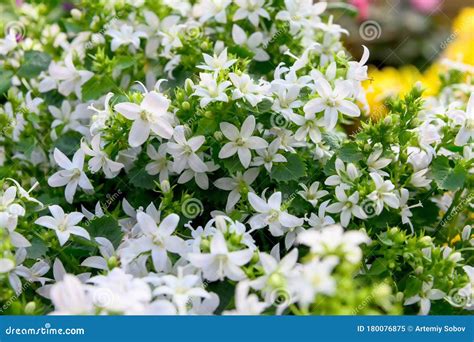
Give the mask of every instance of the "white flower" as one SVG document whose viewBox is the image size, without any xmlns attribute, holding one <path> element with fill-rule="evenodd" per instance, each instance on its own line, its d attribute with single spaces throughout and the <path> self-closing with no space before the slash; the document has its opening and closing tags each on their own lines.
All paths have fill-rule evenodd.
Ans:
<svg viewBox="0 0 474 342">
<path fill-rule="evenodd" d="M 104 109 L 102 110 L 95 108 L 94 104 L 90 105 L 86 108 L 93 111 L 97 113 L 91 117 L 90 130 L 90 135 L 97 135 L 100 131 L 106 127 L 106 122 L 110 116 L 112 111 L 110 107 L 110 101 L 114 95 L 114 94 L 110 92 L 105 96 L 104 103 Z"/>
<path fill-rule="evenodd" d="M 250 285 L 257 290 L 263 290 L 267 295 L 271 294 L 272 290 L 279 289 L 285 289 L 288 284 L 288 280 L 297 262 L 298 256 L 298 249 L 294 249 L 286 255 L 280 260 L 278 260 L 272 255 L 265 253 L 259 253 L 260 260 L 263 270 L 263 275 L 250 282 Z"/>
<path fill-rule="evenodd" d="M 218 71 L 227 69 L 231 66 L 237 61 L 236 59 L 228 60 L 227 53 L 227 48 L 226 48 L 217 56 L 215 53 L 213 57 L 209 55 L 204 53 L 203 55 L 206 65 L 200 65 L 196 66 L 197 68 L 210 71 Z"/>
<path fill-rule="evenodd" d="M 249 167 L 251 160 L 251 149 L 260 149 L 265 148 L 269 145 L 264 139 L 252 135 L 255 129 L 256 123 L 254 116 L 248 116 L 245 120 L 242 125 L 240 132 L 237 127 L 227 122 L 223 122 L 220 124 L 220 128 L 224 136 L 230 141 L 223 146 L 219 153 L 219 159 L 225 159 L 230 157 L 237 153 L 241 163 L 245 168 Z"/>
<path fill-rule="evenodd" d="M 92 300 L 86 292 L 86 288 L 76 276 L 67 273 L 62 280 L 51 287 L 50 297 L 55 309 L 53 314 L 60 315 L 76 315 L 93 314 L 93 309 Z"/>
<path fill-rule="evenodd" d="M 88 162 L 89 170 L 93 173 L 95 173 L 102 169 L 107 179 L 108 178 L 113 178 L 118 175 L 120 171 L 124 166 L 123 164 L 111 160 L 105 152 L 101 148 L 101 139 L 100 135 L 97 135 L 92 138 L 91 145 L 92 149 L 83 141 L 81 141 L 81 147 L 85 154 L 92 157 Z"/>
<path fill-rule="evenodd" d="M 172 164 L 170 160 L 168 160 L 166 156 L 167 154 L 167 144 L 161 144 L 157 151 L 152 144 L 148 144 L 147 149 L 147 156 L 153 161 L 146 165 L 145 169 L 149 175 L 155 175 L 159 173 L 159 178 L 160 182 L 167 180 L 169 176 L 169 172 L 172 168 Z"/>
<path fill-rule="evenodd" d="M 107 239 L 102 237 L 97 237 L 93 240 L 95 240 L 99 246 L 99 249 L 101 256 L 92 256 L 85 259 L 81 264 L 81 266 L 94 268 L 102 270 L 109 270 L 109 260 L 116 255 L 114 247 L 111 242 Z"/>
<path fill-rule="evenodd" d="M 50 280 L 49 278 L 43 277 L 49 270 L 50 268 L 49 264 L 42 260 L 38 260 L 33 266 L 29 267 L 22 265 L 17 266 L 15 270 L 15 274 L 23 278 L 28 282 L 32 283 L 34 282 L 38 282 L 44 285 L 46 281 Z M 20 290 L 21 292 L 21 287 Z"/>
<path fill-rule="evenodd" d="M 195 136 L 188 140 L 185 138 L 185 130 L 183 126 L 177 126 L 174 131 L 173 136 L 174 142 L 167 142 L 167 152 L 174 157 L 174 162 L 173 167 L 175 172 L 179 174 L 186 168 L 190 168 L 194 171 L 200 173 L 208 171 L 208 166 L 204 163 L 196 153 L 203 144 L 204 144 L 205 140 L 204 136 Z"/>
<path fill-rule="evenodd" d="M 348 62 L 348 67 L 349 67 L 347 71 L 346 77 L 348 80 L 352 80 L 358 82 L 364 81 L 368 79 L 368 68 L 365 64 L 367 63 L 370 53 L 368 48 L 367 47 L 363 45 L 363 49 L 364 51 L 360 61 L 359 62 L 355 61 L 352 61 Z"/>
<path fill-rule="evenodd" d="M 429 313 L 431 306 L 431 300 L 439 300 L 445 297 L 447 295 L 443 291 L 436 289 L 432 289 L 433 285 L 433 280 L 428 282 L 423 282 L 422 289 L 421 293 L 406 299 L 403 305 L 411 305 L 418 302 L 420 303 L 420 308 L 419 315 L 426 315 Z"/>
<path fill-rule="evenodd" d="M 331 275 L 332 271 L 339 261 L 337 257 L 328 257 L 321 261 L 317 258 L 313 259 L 310 263 L 300 266 L 297 270 L 299 274 L 292 283 L 293 291 L 296 293 L 297 299 L 301 305 L 306 306 L 314 302 L 316 294 L 332 295 L 336 290 L 336 281 Z"/>
<path fill-rule="evenodd" d="M 356 191 L 348 197 L 345 192 L 344 187 L 340 185 L 336 187 L 336 197 L 339 202 L 334 203 L 328 206 L 326 210 L 330 213 L 340 213 L 341 225 L 346 228 L 353 216 L 363 220 L 367 219 L 367 216 L 363 209 L 358 205 L 359 199 L 359 193 L 360 192 Z"/>
<path fill-rule="evenodd" d="M 25 216 L 25 210 L 19 203 L 14 203 L 16 196 L 17 188 L 14 186 L 10 186 L 12 187 L 7 188 L 0 197 L 0 227 L 6 227 L 11 233 L 16 228 L 18 221 L 18 216 Z"/>
<path fill-rule="evenodd" d="M 7 273 L 14 269 L 15 267 L 15 263 L 13 260 L 5 258 L 0 258 L 0 273 Z"/>
<path fill-rule="evenodd" d="M 299 141 L 306 141 L 306 139 L 309 135 L 309 137 L 313 143 L 317 144 L 322 141 L 322 137 L 320 128 L 325 126 L 324 120 L 316 117 L 315 112 L 311 111 L 305 111 L 309 108 L 304 107 L 305 112 L 305 116 L 298 115 L 294 115 L 289 118 L 300 127 L 298 129 L 295 134 L 295 138 Z"/>
<path fill-rule="evenodd" d="M 230 212 L 238 202 L 240 200 L 242 192 L 245 191 L 253 192 L 254 191 L 250 185 L 254 182 L 257 177 L 259 173 L 259 168 L 250 168 L 243 173 L 238 171 L 235 176 L 229 177 L 225 177 L 217 179 L 213 184 L 218 188 L 230 192 L 228 196 L 226 207 L 226 212 Z"/>
<path fill-rule="evenodd" d="M 9 52 L 14 50 L 16 48 L 17 44 L 16 35 L 15 30 L 11 30 L 5 37 L 4 39 L 0 39 L 0 55 L 6 56 Z"/>
<path fill-rule="evenodd" d="M 309 188 L 304 184 L 299 184 L 303 189 L 305 191 L 298 191 L 298 194 L 303 198 L 310 203 L 315 207 L 317 204 L 319 199 L 327 195 L 329 191 L 323 190 L 318 190 L 320 183 L 316 181 L 314 182 L 313 182 Z"/>
<path fill-rule="evenodd" d="M 337 123 L 339 113 L 352 117 L 358 117 L 360 114 L 360 110 L 357 105 L 347 99 L 351 93 L 351 85 L 346 81 L 336 81 L 334 89 L 331 86 L 327 80 L 321 77 L 316 80 L 314 86 L 320 97 L 308 101 L 304 108 L 305 113 L 312 113 L 312 114 L 324 111 L 324 122 L 327 129 L 330 130 L 334 129 Z"/>
<path fill-rule="evenodd" d="M 125 273 L 123 269 L 115 268 L 106 275 L 99 275 L 92 278 L 87 282 L 94 285 L 88 287 L 94 305 L 103 312 L 114 314 L 143 314 L 149 305 L 152 298 L 152 292 L 150 286 L 142 279 L 134 277 L 130 274 Z"/>
<path fill-rule="evenodd" d="M 188 182 L 194 178 L 195 182 L 201 189 L 206 190 L 209 188 L 209 178 L 206 172 L 212 172 L 216 171 L 220 167 L 212 161 L 205 162 L 206 168 L 208 169 L 204 172 L 197 172 L 191 169 L 186 169 L 188 170 L 183 171 L 178 179 L 178 184 L 184 184 Z"/>
<path fill-rule="evenodd" d="M 114 109 L 128 119 L 134 121 L 131 128 L 128 141 L 131 147 L 141 146 L 148 138 L 150 134 L 150 131 L 163 138 L 170 139 L 173 133 L 173 128 L 171 124 L 172 120 L 172 116 L 168 111 L 170 100 L 161 94 L 154 91 L 151 91 L 146 94 L 140 105 L 134 103 L 126 102 L 117 104 Z"/>
<path fill-rule="evenodd" d="M 254 158 L 251 164 L 253 166 L 259 166 L 264 165 L 265 169 L 270 173 L 274 162 L 277 163 L 287 162 L 287 159 L 283 155 L 278 153 L 281 145 L 280 139 L 276 138 L 269 146 L 268 149 L 256 149 L 258 156 Z"/>
<path fill-rule="evenodd" d="M 119 249 L 118 253 L 121 257 L 123 263 L 128 264 L 141 254 L 147 252 L 151 252 L 152 261 L 156 271 L 158 272 L 166 270 L 170 264 L 168 252 L 179 254 L 183 253 L 185 249 L 185 244 L 183 240 L 177 236 L 173 235 L 179 222 L 179 216 L 175 214 L 168 215 L 157 227 L 156 222 L 153 217 L 141 211 L 137 211 L 136 217 L 141 231 L 144 235 L 134 240 L 128 240 L 123 247 Z"/>
<path fill-rule="evenodd" d="M 323 256 L 340 253 L 351 263 L 356 263 L 360 261 L 362 257 L 362 252 L 358 245 L 365 243 L 369 243 L 371 240 L 364 231 L 350 231 L 344 232 L 344 229 L 340 225 L 336 224 L 325 227 L 319 230 L 313 229 L 307 230 L 300 233 L 297 238 L 297 242 L 310 247 L 311 252 L 319 256 Z"/>
<path fill-rule="evenodd" d="M 421 202 L 418 203 L 414 205 L 408 206 L 408 202 L 410 195 L 409 196 L 409 191 L 407 189 L 401 188 L 403 189 L 400 189 L 399 201 L 400 205 L 400 210 L 401 210 L 400 214 L 402 221 L 403 224 L 407 224 L 410 226 L 412 233 L 414 233 L 413 224 L 412 224 L 410 219 L 413 215 L 410 209 L 418 207 L 422 207 L 422 206 Z"/>
<path fill-rule="evenodd" d="M 68 54 L 64 61 L 65 65 L 63 66 L 51 61 L 48 71 L 51 76 L 46 78 L 39 83 L 39 92 L 45 92 L 57 88 L 61 95 L 68 96 L 74 91 L 78 99 L 82 99 L 82 85 L 94 76 L 92 72 L 85 70 L 77 70 L 73 63 L 72 54 Z"/>
<path fill-rule="evenodd" d="M 57 236 L 61 246 L 63 246 L 69 239 L 71 235 L 75 235 L 80 236 L 90 241 L 90 236 L 88 232 L 83 228 L 76 225 L 83 219 L 84 215 L 79 212 L 72 212 L 66 215 L 63 210 L 59 205 L 53 205 L 48 207 L 49 211 L 51 212 L 52 216 L 43 216 L 37 219 L 34 223 L 53 230 L 54 230 Z"/>
<path fill-rule="evenodd" d="M 383 149 L 381 148 L 376 148 L 369 156 L 367 162 L 368 169 L 370 172 L 374 172 L 380 174 L 378 175 L 383 176 L 385 177 L 390 175 L 386 172 L 382 170 L 384 168 L 390 164 L 392 160 L 389 158 L 384 158 L 382 157 Z"/>
<path fill-rule="evenodd" d="M 147 33 L 140 31 L 135 31 L 133 27 L 129 25 L 120 23 L 119 29 L 111 29 L 107 30 L 106 34 L 112 37 L 111 48 L 112 51 L 116 51 L 121 45 L 132 46 L 134 51 L 140 47 L 140 38 L 147 38 Z"/>
<path fill-rule="evenodd" d="M 235 292 L 235 310 L 225 311 L 222 313 L 225 315 L 259 315 L 269 306 L 266 302 L 261 302 L 256 294 L 249 294 L 250 287 L 249 285 L 249 281 L 242 281 L 237 284 Z"/>
<path fill-rule="evenodd" d="M 312 0 L 285 0 L 285 6 L 286 10 L 278 12 L 276 18 L 277 20 L 288 21 L 290 26 L 290 33 L 294 34 L 302 28 L 313 25 L 321 20 L 317 17 L 326 10 L 327 4 L 326 2 L 319 2 L 314 4 Z"/>
<path fill-rule="evenodd" d="M 348 163 L 346 167 L 344 163 L 341 159 L 337 158 L 335 162 L 335 168 L 337 175 L 333 175 L 329 177 L 325 180 L 325 184 L 332 186 L 337 186 L 349 184 L 353 184 L 357 178 L 361 177 L 357 168 L 353 163 Z"/>
<path fill-rule="evenodd" d="M 169 274 L 161 277 L 160 279 L 164 284 L 154 289 L 153 293 L 155 296 L 164 295 L 170 296 L 177 307 L 179 314 L 187 314 L 187 306 L 192 298 L 198 297 L 203 298 L 209 298 L 210 296 L 206 290 L 201 286 L 199 286 L 200 278 L 199 276 L 191 274 L 184 275 L 182 267 L 178 267 L 178 272 L 177 276 Z"/>
<path fill-rule="evenodd" d="M 462 126 L 457 134 L 455 138 L 455 144 L 458 146 L 462 146 L 468 143 L 472 139 L 474 139 L 474 93 L 471 93 L 468 104 L 466 109 L 464 121 Z"/>
<path fill-rule="evenodd" d="M 243 98 L 247 101 L 254 107 L 264 99 L 262 93 L 264 90 L 262 86 L 255 84 L 248 74 L 243 74 L 240 76 L 235 73 L 229 73 L 229 77 L 231 80 L 235 88 L 232 94 L 232 99 L 235 100 Z"/>
<path fill-rule="evenodd" d="M 209 253 L 189 253 L 188 256 L 189 261 L 195 266 L 202 269 L 205 278 L 211 281 L 222 280 L 226 277 L 231 280 L 238 281 L 246 278 L 245 274 L 240 267 L 248 263 L 251 259 L 253 255 L 253 251 L 251 249 L 247 249 L 230 252 L 225 239 L 221 231 L 216 231 L 211 240 Z"/>
<path fill-rule="evenodd" d="M 193 14 L 195 17 L 199 17 L 199 21 L 202 23 L 212 19 L 219 23 L 224 24 L 227 22 L 226 9 L 231 4 L 232 0 L 200 0 L 193 8 Z"/>
<path fill-rule="evenodd" d="M 412 165 L 414 171 L 417 171 L 428 168 L 430 166 L 433 156 L 433 154 L 417 147 L 413 147 L 411 146 L 407 148 L 408 157 L 407 162 Z"/>
<path fill-rule="evenodd" d="M 276 85 L 272 82 L 272 90 L 276 96 L 273 100 L 272 110 L 283 115 L 283 117 L 289 120 L 293 120 L 296 115 L 293 110 L 302 106 L 303 106 L 303 102 L 298 99 L 301 87 L 297 85 L 288 86 Z"/>
<path fill-rule="evenodd" d="M 33 202 L 37 204 L 43 208 L 43 204 L 35 198 L 31 197 L 30 193 L 39 185 L 39 182 L 35 182 L 27 192 L 16 180 L 15 180 L 11 178 L 6 178 L 10 181 L 14 183 L 17 188 L 19 197 L 30 202 Z"/>
<path fill-rule="evenodd" d="M 318 209 L 318 215 L 314 214 L 316 213 L 311 213 L 310 217 L 306 219 L 306 220 L 312 229 L 313 228 L 319 230 L 335 223 L 334 219 L 330 216 L 326 216 L 325 214 L 327 206 L 331 200 L 327 200 L 320 205 Z"/>
<path fill-rule="evenodd" d="M 375 190 L 367 196 L 370 200 L 374 202 L 376 206 L 375 211 L 376 215 L 380 215 L 384 207 L 384 203 L 388 205 L 389 207 L 397 209 L 400 205 L 399 200 L 394 191 L 394 186 L 390 180 L 385 180 L 377 173 L 373 172 L 369 174 L 375 185 Z"/>
<path fill-rule="evenodd" d="M 200 102 L 200 107 L 206 107 L 209 103 L 214 102 L 228 102 L 228 97 L 225 91 L 232 83 L 228 81 L 218 83 L 216 79 L 216 75 L 204 73 L 200 73 L 200 80 L 199 85 L 194 86 L 194 90 L 193 96 L 197 96 L 201 97 Z"/>
<path fill-rule="evenodd" d="M 233 17 L 233 21 L 237 21 L 247 19 L 256 27 L 258 26 L 260 21 L 260 17 L 267 18 L 265 19 L 270 19 L 269 13 L 264 9 L 265 0 L 234 0 L 235 4 L 240 7 L 235 13 Z"/>
<path fill-rule="evenodd" d="M 276 192 L 269 197 L 268 202 L 263 198 L 261 198 L 254 193 L 248 193 L 248 199 L 253 209 L 259 213 L 255 215 L 248 221 L 253 230 L 268 226 L 270 231 L 273 236 L 281 236 L 290 228 L 301 226 L 304 222 L 304 220 L 290 214 L 286 210 L 282 210 L 281 206 L 282 202 L 282 197 L 281 192 Z"/>
<path fill-rule="evenodd" d="M 427 178 L 426 174 L 427 174 L 429 170 L 428 168 L 417 171 L 413 174 L 412 175 L 410 179 L 410 184 L 416 187 L 423 188 L 428 188 L 431 183 L 431 179 Z"/>
<path fill-rule="evenodd" d="M 81 119 L 85 119 L 87 118 L 76 111 L 72 112 L 71 104 L 67 100 L 63 101 L 60 109 L 54 106 L 48 106 L 48 109 L 54 118 L 54 119 L 51 125 L 52 130 L 51 135 L 53 139 L 57 139 L 56 127 L 62 126 L 60 133 L 61 134 L 65 133 L 71 130 L 76 131 L 82 134 L 82 135 L 86 135 L 88 131 L 86 127 L 81 124 L 79 120 Z"/>
<path fill-rule="evenodd" d="M 234 23 L 232 30 L 232 37 L 234 42 L 238 45 L 245 46 L 254 53 L 253 59 L 261 62 L 270 60 L 270 56 L 261 46 L 263 45 L 264 37 L 261 32 L 255 32 L 248 36 L 242 28 Z"/>
<path fill-rule="evenodd" d="M 84 151 L 80 148 L 74 155 L 71 162 L 59 149 L 55 148 L 54 153 L 54 158 L 56 162 L 63 170 L 61 170 L 52 175 L 48 180 L 48 184 L 52 187 L 61 187 L 66 185 L 65 192 L 65 198 L 68 203 L 72 203 L 77 187 L 78 186 L 87 191 L 93 191 L 93 187 L 83 170 L 84 162 Z"/>
</svg>

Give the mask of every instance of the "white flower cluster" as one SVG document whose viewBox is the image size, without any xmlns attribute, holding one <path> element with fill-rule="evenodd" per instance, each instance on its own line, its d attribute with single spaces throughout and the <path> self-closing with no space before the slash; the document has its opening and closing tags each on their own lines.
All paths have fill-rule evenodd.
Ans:
<svg viewBox="0 0 474 342">
<path fill-rule="evenodd" d="M 380 233 L 397 224 L 414 237 L 438 233 L 435 226 L 449 217 L 453 225 L 470 220 L 462 201 L 472 210 L 470 188 L 473 178 L 474 87 L 460 83 L 447 85 L 438 97 L 428 99 L 425 106 L 414 94 L 393 106 L 391 115 L 379 122 L 363 122 L 361 132 L 351 139 L 343 128 L 369 113 L 362 84 L 367 78 L 368 49 L 364 47 L 361 61 L 352 61 L 341 44 L 341 35 L 349 33 L 333 22 L 326 3 L 307 0 L 286 0 L 279 5 L 265 0 L 238 0 L 162 1 L 163 11 L 141 1 L 101 2 L 103 13 L 95 12 L 91 1 L 84 1 L 85 10 L 73 9 L 67 19 L 72 31 L 63 33 L 57 24 L 44 23 L 47 35 L 19 40 L 9 35 L 0 40 L 1 68 L 12 73 L 5 103 L 0 104 L 0 118 L 15 122 L 0 139 L 3 151 L 0 165 L 10 169 L 13 185 L 5 189 L 0 198 L 0 234 L 10 245 L 0 245 L 0 273 L 19 296 L 23 291 L 21 279 L 42 285 L 34 291 L 54 304 L 53 314 L 206 314 L 319 313 L 348 313 L 339 308 L 348 291 L 370 290 L 372 279 L 361 281 L 355 275 L 370 276 L 382 264 L 364 249 L 373 243 L 388 243 Z M 423 313 L 429 313 L 431 300 L 443 299 L 451 288 L 436 291 L 429 266 L 412 271 L 424 280 L 406 301 L 386 291 L 368 312 L 399 312 L 396 305 L 420 303 Z M 472 268 L 462 262 L 469 259 L 468 250 L 465 256 L 444 258 L 464 292 L 472 291 Z M 32 23 L 40 8 L 24 4 L 21 9 L 25 23 Z M 19 184 L 40 184 L 38 196 L 46 208 Z M 460 243 L 473 245 L 472 235 L 466 233 Z M 229 289 L 236 294 L 230 302 L 223 293 Z M 336 305 L 315 305 L 317 299 Z M 25 212 L 25 202 L 37 206 Z M 435 207 L 426 215 L 421 207 Z"/>
</svg>

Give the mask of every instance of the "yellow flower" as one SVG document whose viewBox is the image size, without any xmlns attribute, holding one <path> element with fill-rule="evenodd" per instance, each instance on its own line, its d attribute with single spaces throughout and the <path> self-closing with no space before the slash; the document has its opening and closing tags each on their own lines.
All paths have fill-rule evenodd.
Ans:
<svg viewBox="0 0 474 342">
<path fill-rule="evenodd" d="M 435 95 L 439 92 L 440 82 L 439 75 L 444 71 L 438 60 L 426 70 L 423 74 L 414 66 L 404 66 L 399 69 L 391 67 L 387 67 L 381 70 L 374 67 L 369 68 L 369 79 L 363 83 L 366 93 L 367 100 L 371 110 L 370 114 L 372 118 L 377 119 L 386 115 L 388 111 L 384 103 L 387 98 L 403 95 L 411 89 L 415 83 L 420 82 L 425 89 L 424 96 L 430 96 Z M 466 64 L 474 65 L 474 7 L 468 7 L 463 9 L 453 23 L 452 32 L 451 36 L 447 40 L 449 43 L 441 57 Z"/>
</svg>

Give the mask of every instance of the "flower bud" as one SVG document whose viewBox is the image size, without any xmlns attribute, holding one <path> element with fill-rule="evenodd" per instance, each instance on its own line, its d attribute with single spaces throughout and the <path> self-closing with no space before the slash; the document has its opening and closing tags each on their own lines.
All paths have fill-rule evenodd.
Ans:
<svg viewBox="0 0 474 342">
<path fill-rule="evenodd" d="M 432 240 L 430 236 L 422 236 L 424 237 L 420 238 L 419 243 L 423 245 L 425 247 L 431 246 L 432 244 Z"/>
<path fill-rule="evenodd" d="M 115 268 L 118 264 L 117 258 L 115 256 L 111 256 L 107 261 L 107 265 L 109 268 L 110 269 Z"/>
<path fill-rule="evenodd" d="M 181 105 L 181 107 L 182 109 L 187 111 L 188 110 L 189 110 L 191 106 L 189 102 L 188 101 L 184 101 Z"/>
<path fill-rule="evenodd" d="M 215 220 L 216 228 L 222 232 L 225 232 L 227 229 L 227 223 L 223 215 L 218 215 Z"/>
<path fill-rule="evenodd" d="M 185 80 L 185 89 L 187 93 L 192 93 L 193 91 L 194 84 L 192 80 L 188 78 L 188 79 Z"/>
<path fill-rule="evenodd" d="M 70 11 L 70 13 L 71 15 L 74 20 L 80 20 L 82 16 L 82 12 L 79 9 L 75 8 Z"/>
<path fill-rule="evenodd" d="M 160 182 L 160 189 L 161 189 L 163 193 L 169 193 L 171 188 L 170 187 L 170 182 L 168 180 L 164 180 Z"/>
<path fill-rule="evenodd" d="M 26 304 L 24 309 L 25 313 L 25 314 L 30 315 L 34 314 L 34 312 L 36 309 L 36 303 L 32 301 Z"/>
</svg>

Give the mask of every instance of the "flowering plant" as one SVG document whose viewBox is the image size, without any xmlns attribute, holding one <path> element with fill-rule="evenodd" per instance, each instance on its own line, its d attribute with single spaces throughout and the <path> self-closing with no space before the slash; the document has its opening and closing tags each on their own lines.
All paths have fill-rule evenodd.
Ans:
<svg viewBox="0 0 474 342">
<path fill-rule="evenodd" d="M 361 62 L 352 60 L 341 45 L 341 36 L 349 33 L 333 22 L 327 3 L 308 0 L 82 1 L 76 8 L 55 12 L 47 4 L 19 6 L 18 21 L 4 24 L 6 35 L 0 41 L 1 144 L 0 243 L 0 299 L 2 312 L 16 314 L 343 314 L 460 313 L 473 308 L 473 262 L 472 215 L 474 91 L 466 71 L 446 71 L 439 95 L 423 101 L 420 87 L 387 104 L 391 112 L 380 121 L 370 121 L 362 81 L 366 80 L 369 51 L 365 47 Z M 348 136 L 345 127 L 360 122 L 358 132 Z"/>
</svg>

